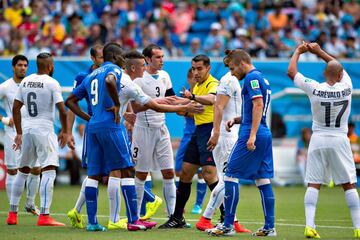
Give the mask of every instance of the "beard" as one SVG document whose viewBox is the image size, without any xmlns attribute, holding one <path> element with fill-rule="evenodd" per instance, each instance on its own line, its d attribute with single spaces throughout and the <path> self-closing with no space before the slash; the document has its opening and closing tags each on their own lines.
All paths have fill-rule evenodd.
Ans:
<svg viewBox="0 0 360 240">
<path fill-rule="evenodd" d="M 51 70 L 48 75 L 51 77 L 53 76 L 54 70 Z"/>
</svg>

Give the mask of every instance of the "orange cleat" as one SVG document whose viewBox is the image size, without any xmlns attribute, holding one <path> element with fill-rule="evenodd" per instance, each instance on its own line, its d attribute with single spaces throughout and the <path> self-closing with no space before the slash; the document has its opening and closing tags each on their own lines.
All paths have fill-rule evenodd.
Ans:
<svg viewBox="0 0 360 240">
<path fill-rule="evenodd" d="M 17 225 L 18 223 L 17 216 L 17 212 L 9 212 L 8 214 L 7 221 L 6 221 L 8 225 Z"/>
<path fill-rule="evenodd" d="M 201 231 L 205 231 L 205 230 L 214 228 L 214 226 L 211 222 L 211 220 L 206 218 L 203 216 L 201 216 L 201 217 L 197 223 L 196 224 L 196 228 Z"/>
<path fill-rule="evenodd" d="M 235 231 L 238 233 L 251 233 L 252 231 L 248 229 L 247 229 L 243 226 L 237 221 L 235 221 L 233 226 L 234 226 Z"/>
<path fill-rule="evenodd" d="M 61 223 L 56 221 L 49 215 L 40 214 L 39 218 L 38 219 L 37 225 L 40 226 L 65 226 L 65 224 Z"/>
</svg>

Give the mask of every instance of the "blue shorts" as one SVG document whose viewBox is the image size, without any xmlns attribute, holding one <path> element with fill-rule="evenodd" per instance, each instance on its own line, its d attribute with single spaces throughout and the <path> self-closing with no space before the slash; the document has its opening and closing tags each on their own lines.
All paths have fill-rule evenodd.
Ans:
<svg viewBox="0 0 360 240">
<path fill-rule="evenodd" d="M 128 137 L 124 128 L 120 129 L 114 129 L 106 131 L 93 133 L 88 132 L 87 143 L 87 157 L 88 161 L 87 166 L 87 176 L 95 176 L 108 175 L 111 171 L 116 170 L 124 169 L 133 166 L 131 155 L 131 151 L 129 148 Z"/>
<path fill-rule="evenodd" d="M 229 177 L 244 179 L 248 180 L 252 180 L 264 178 L 273 178 L 273 166 L 272 143 L 272 138 L 271 134 L 265 134 L 263 135 L 257 135 L 255 143 L 256 148 L 253 152 L 248 150 L 246 144 L 248 140 L 248 137 L 243 136 L 239 138 L 234 147 L 229 158 L 225 175 Z"/>
<path fill-rule="evenodd" d="M 204 166 L 208 165 L 215 166 L 215 161 L 214 163 L 213 155 L 211 151 L 207 150 L 207 143 L 211 135 L 212 130 L 213 126 L 213 123 L 207 123 L 209 124 L 205 124 L 199 125 L 197 126 L 186 149 L 183 161 L 186 162 L 197 165 Z"/>
<path fill-rule="evenodd" d="M 188 145 L 191 139 L 192 135 L 193 134 L 184 134 L 184 135 L 180 142 L 179 147 L 176 154 L 175 163 L 175 170 L 176 172 L 180 172 L 182 169 L 182 165 L 184 156 Z"/>
<path fill-rule="evenodd" d="M 88 161 L 86 153 L 87 145 L 86 147 L 87 139 L 87 134 L 88 136 L 87 131 L 88 125 L 86 122 L 85 127 L 83 141 L 82 158 L 82 166 L 83 168 L 87 168 L 87 163 Z"/>
</svg>

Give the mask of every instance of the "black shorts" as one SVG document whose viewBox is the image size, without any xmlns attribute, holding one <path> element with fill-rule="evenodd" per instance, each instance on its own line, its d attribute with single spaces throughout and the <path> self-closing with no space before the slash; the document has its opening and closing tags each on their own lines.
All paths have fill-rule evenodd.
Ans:
<svg viewBox="0 0 360 240">
<path fill-rule="evenodd" d="M 213 126 L 213 123 L 206 123 L 208 124 L 204 124 L 196 126 L 195 132 L 192 136 L 190 141 L 187 146 L 183 161 L 186 162 L 197 165 L 204 166 L 208 165 L 215 166 L 215 161 L 214 163 L 213 155 L 211 151 L 207 150 L 207 143 L 210 139 Z"/>
</svg>

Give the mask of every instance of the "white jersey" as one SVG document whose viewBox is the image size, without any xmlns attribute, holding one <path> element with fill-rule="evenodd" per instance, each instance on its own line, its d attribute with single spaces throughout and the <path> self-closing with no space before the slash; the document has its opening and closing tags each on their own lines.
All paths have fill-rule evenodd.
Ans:
<svg viewBox="0 0 360 240">
<path fill-rule="evenodd" d="M 320 83 L 314 80 L 305 77 L 300 73 L 296 73 L 294 80 L 295 85 L 304 90 L 310 99 L 313 122 L 312 129 L 314 133 L 321 133 L 329 135 L 346 135 L 348 131 L 348 121 L 350 113 L 352 90 L 352 83 L 350 77 L 344 69 L 341 81 L 331 86 L 326 83 Z"/>
<path fill-rule="evenodd" d="M 220 133 L 223 136 L 229 137 L 233 137 L 237 138 L 239 130 L 240 124 L 235 124 L 232 128 L 231 132 L 227 132 L 225 127 L 226 121 L 230 120 L 241 115 L 242 100 L 241 97 L 241 88 L 239 82 L 236 77 L 232 76 L 230 72 L 226 73 L 220 80 L 219 85 L 217 88 L 217 94 L 225 95 L 230 97 L 229 101 L 225 108 L 223 112 L 223 116 L 221 124 Z"/>
<path fill-rule="evenodd" d="M 167 90 L 172 88 L 172 85 L 170 77 L 168 73 L 162 70 L 160 70 L 157 75 L 158 75 L 157 79 L 146 71 L 144 73 L 142 78 L 138 78 L 133 81 L 140 86 L 144 93 L 153 98 L 160 98 L 164 97 Z M 165 113 L 159 113 L 153 110 L 149 109 L 149 110 L 142 112 L 138 113 L 135 125 L 146 127 L 160 127 L 165 124 Z"/>
<path fill-rule="evenodd" d="M 120 85 L 121 86 L 119 96 L 120 106 L 120 115 L 122 118 L 125 112 L 126 112 L 128 103 L 133 100 L 142 105 L 144 105 L 150 101 L 151 99 L 150 97 L 146 95 L 138 85 L 132 81 L 129 75 L 123 72 L 121 80 Z"/>
<path fill-rule="evenodd" d="M 7 115 L 7 117 L 12 118 L 13 118 L 12 110 L 14 101 L 18 90 L 20 85 L 16 83 L 13 79 L 14 78 L 11 78 L 1 84 L 0 85 L 0 97 L 3 101 L 3 106 Z M 15 129 L 16 128 L 5 125 L 5 132 L 9 134 L 15 134 Z M 22 106 L 21 111 L 23 117 L 26 113 L 24 106 L 23 108 Z"/>
<path fill-rule="evenodd" d="M 22 116 L 22 127 L 24 131 L 32 129 L 45 129 L 51 131 L 53 131 L 54 120 L 55 116 L 55 104 L 63 101 L 61 93 L 61 88 L 59 84 L 56 80 L 49 76 L 44 74 L 44 75 L 33 74 L 25 78 L 24 78 L 20 84 L 16 99 L 22 102 L 26 106 L 24 106 L 27 113 L 25 116 Z"/>
</svg>

